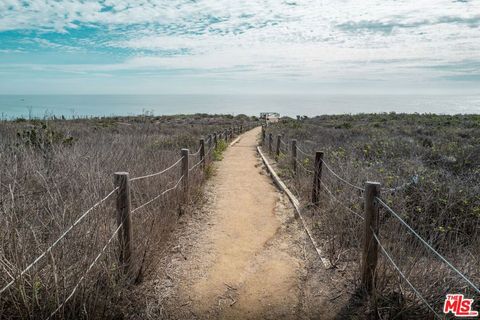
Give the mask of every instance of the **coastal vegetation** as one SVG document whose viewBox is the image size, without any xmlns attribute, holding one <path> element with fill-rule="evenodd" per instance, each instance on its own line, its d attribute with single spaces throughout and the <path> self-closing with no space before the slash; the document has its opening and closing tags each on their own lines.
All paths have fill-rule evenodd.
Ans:
<svg viewBox="0 0 480 320">
<path fill-rule="evenodd" d="M 367 180 L 381 183 L 380 196 L 395 212 L 437 251 L 477 285 L 480 281 L 480 228 L 480 115 L 384 114 L 367 114 L 288 118 L 282 118 L 280 122 L 268 126 L 265 147 L 271 132 L 275 152 L 277 136 L 281 135 L 281 154 L 277 157 L 279 173 L 303 204 L 311 227 L 333 266 L 351 280 L 352 291 L 359 288 L 359 267 L 365 226 L 360 217 L 364 211 L 363 189 Z M 360 312 L 355 308 L 365 308 L 366 314 L 375 314 L 382 319 L 403 318 L 428 318 L 431 312 L 419 296 L 423 296 L 436 310 L 441 310 L 446 293 L 462 293 L 478 301 L 478 293 L 462 278 L 421 243 L 417 237 L 389 212 L 380 208 L 379 240 L 398 267 L 419 292 L 414 292 L 384 254 L 379 253 L 380 261 L 376 276 L 377 281 L 372 304 L 364 305 L 356 300 L 351 302 L 349 314 Z M 324 151 L 320 202 L 318 207 L 310 204 L 315 151 Z M 298 139 L 297 174 L 293 172 L 291 140 Z M 347 182 L 339 180 L 332 171 Z"/>
<path fill-rule="evenodd" d="M 145 179 L 134 180 L 134 178 L 158 172 L 174 164 L 180 157 L 180 148 L 189 148 L 191 167 L 199 161 L 199 139 L 214 133 L 242 125 L 246 127 L 255 123 L 256 117 L 196 114 L 169 116 L 106 117 L 85 119 L 71 119 L 57 118 L 5 121 L 0 122 L 0 244 L 0 290 L 15 280 L 0 296 L 0 318 L 16 319 L 35 318 L 45 319 L 55 312 L 54 318 L 121 318 L 125 312 L 134 313 L 132 304 L 125 293 L 154 269 L 156 258 L 164 254 L 166 242 L 180 214 L 191 214 L 194 203 L 201 197 L 201 184 L 214 172 L 209 164 L 204 171 L 191 168 L 189 202 L 184 202 L 185 194 L 174 190 L 150 205 L 142 207 L 132 215 L 133 241 L 133 261 L 128 278 L 120 270 L 118 245 L 106 245 L 111 241 L 118 241 L 116 237 L 110 238 L 117 227 L 114 196 L 107 197 L 114 190 L 113 175 L 117 171 L 129 172 L 132 210 L 137 208 L 168 188 L 172 188 L 181 178 L 181 165 L 176 166 L 164 174 Z M 218 160 L 226 145 L 222 142 L 221 147 L 212 150 L 213 137 L 204 143 Z M 42 252 L 46 253 L 26 273 L 21 274 Z M 72 227 L 67 235 L 61 236 Z M 82 223 L 74 224 L 80 218 Z"/>
</svg>

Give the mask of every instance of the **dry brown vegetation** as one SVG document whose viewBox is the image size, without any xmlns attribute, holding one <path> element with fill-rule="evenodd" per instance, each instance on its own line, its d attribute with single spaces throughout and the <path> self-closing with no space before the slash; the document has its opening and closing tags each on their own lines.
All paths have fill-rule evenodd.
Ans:
<svg viewBox="0 0 480 320">
<path fill-rule="evenodd" d="M 180 149 L 188 147 L 191 153 L 197 152 L 199 139 L 207 134 L 241 124 L 245 127 L 257 120 L 246 116 L 230 116 L 193 115 L 156 117 L 150 116 L 61 120 L 57 119 L 4 121 L 0 125 L 0 265 L 0 290 L 41 253 L 45 251 L 78 217 L 113 190 L 113 172 L 128 171 L 131 178 L 160 171 L 180 159 Z M 133 214 L 132 220 L 134 239 L 133 277 L 123 277 L 118 265 L 118 245 L 116 236 L 82 282 L 81 278 L 107 242 L 116 228 L 114 194 L 95 209 L 27 273 L 0 295 L 0 317 L 9 319 L 46 318 L 68 297 L 76 285 L 81 281 L 76 292 L 53 318 L 122 318 L 125 310 L 135 308 L 123 297 L 127 289 L 140 281 L 152 268 L 156 256 L 162 254 L 162 244 L 173 228 L 179 214 L 188 212 L 188 204 L 183 203 L 183 194 L 177 189 Z M 131 182 L 133 209 L 175 184 L 181 175 L 179 166 L 163 175 Z M 191 202 L 198 198 L 201 184 L 211 171 L 194 170 L 191 174 Z M 192 165 L 198 161 L 198 156 L 192 156 Z M 213 155 L 219 159 L 220 149 Z"/>
<path fill-rule="evenodd" d="M 453 116 L 408 114 L 361 114 L 292 119 L 284 118 L 280 123 L 268 126 L 267 135 L 273 133 L 275 147 L 277 133 L 282 135 L 282 153 L 278 160 L 281 175 L 304 205 L 308 220 L 333 265 L 344 272 L 351 281 L 351 287 L 359 289 L 359 266 L 364 234 L 364 223 L 355 213 L 363 215 L 363 199 L 362 192 L 338 179 L 323 166 L 322 181 L 335 198 L 322 186 L 319 208 L 309 206 L 312 182 L 313 159 L 310 155 L 317 151 L 325 151 L 325 161 L 333 171 L 352 184 L 363 188 L 365 181 L 379 181 L 382 185 L 381 198 L 442 255 L 478 286 L 480 282 L 480 115 Z M 479 295 L 470 285 L 429 250 L 390 213 L 380 209 L 380 241 L 399 268 L 440 316 L 446 293 L 463 293 L 476 301 L 478 311 Z M 368 303 L 356 296 L 345 309 L 344 317 L 377 317 L 381 319 L 431 319 L 433 314 L 419 297 L 401 277 L 383 253 L 379 253 L 379 264 L 375 291 Z M 298 152 L 298 175 L 292 174 L 291 139 L 298 139 L 298 146 L 308 155 Z"/>
</svg>

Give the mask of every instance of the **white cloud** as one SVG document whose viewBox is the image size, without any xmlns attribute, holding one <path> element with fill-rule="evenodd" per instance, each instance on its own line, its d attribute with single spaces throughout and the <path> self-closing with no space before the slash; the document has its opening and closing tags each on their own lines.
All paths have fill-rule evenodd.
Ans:
<svg viewBox="0 0 480 320">
<path fill-rule="evenodd" d="M 438 79 L 446 76 L 478 73 L 478 68 L 462 68 L 465 62 L 480 61 L 480 1 L 458 2 L 442 0 L 408 1 L 355 0 L 335 1 L 328 0 L 262 1 L 201 0 L 195 1 L 147 0 L 99 1 L 77 0 L 56 1 L 46 0 L 30 0 L 26 6 L 23 1 L 3 0 L 0 4 L 0 31 L 17 30 L 56 31 L 68 38 L 68 31 L 94 25 L 99 30 L 93 43 L 100 47 L 127 50 L 132 55 L 119 64 L 89 65 L 46 65 L 40 67 L 61 72 L 100 72 L 166 70 L 192 70 L 193 76 L 198 72 L 235 77 L 293 78 L 298 77 L 317 80 L 349 80 L 353 79 L 401 81 Z M 83 42 L 57 44 L 52 41 L 39 39 L 38 44 L 61 50 L 73 50 Z"/>
</svg>

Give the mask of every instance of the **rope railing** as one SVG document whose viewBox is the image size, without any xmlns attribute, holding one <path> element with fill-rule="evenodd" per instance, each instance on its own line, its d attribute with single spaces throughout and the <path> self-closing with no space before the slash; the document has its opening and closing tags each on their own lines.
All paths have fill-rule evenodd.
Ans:
<svg viewBox="0 0 480 320">
<path fill-rule="evenodd" d="M 309 174 L 313 174 L 312 193 L 312 199 L 310 203 L 318 207 L 319 203 L 319 189 L 323 188 L 331 201 L 337 202 L 344 209 L 353 214 L 364 222 L 366 226 L 365 231 L 365 241 L 363 246 L 361 270 L 362 276 L 362 285 L 370 295 L 373 293 L 377 261 L 377 246 L 372 245 L 373 241 L 379 246 L 382 252 L 400 275 L 412 289 L 419 298 L 437 317 L 442 318 L 413 285 L 400 269 L 391 256 L 385 249 L 378 237 L 378 223 L 379 219 L 378 212 L 378 208 L 382 207 L 386 210 L 395 218 L 429 250 L 455 273 L 460 277 L 478 294 L 480 293 L 479 287 L 475 284 L 464 274 L 460 271 L 431 245 L 424 239 L 391 208 L 379 197 L 380 193 L 392 194 L 418 183 L 419 177 L 415 175 L 407 182 L 399 186 L 392 188 L 381 188 L 380 183 L 374 182 L 365 182 L 365 189 L 347 180 L 335 172 L 329 164 L 323 159 L 324 153 L 319 151 L 312 155 L 297 146 L 297 140 L 292 140 L 291 165 L 294 176 L 296 176 L 299 168 Z M 350 208 L 346 205 L 344 200 L 339 199 L 328 187 L 322 180 L 322 169 L 324 166 L 331 176 L 343 183 L 354 189 L 362 192 L 364 202 L 363 215 Z M 297 157 L 297 152 L 308 158 L 310 160 L 314 160 L 313 170 L 307 169 L 301 160 Z M 273 152 L 272 143 L 272 133 L 268 133 L 268 140 L 265 130 L 262 130 L 262 143 L 267 142 L 271 154 Z M 284 142 L 277 138 L 277 151 L 280 144 Z"/>
<path fill-rule="evenodd" d="M 215 149 L 215 145 L 213 144 L 208 150 L 206 153 L 208 155 L 210 155 L 213 150 Z"/>
<path fill-rule="evenodd" d="M 199 147 L 199 149 L 194 153 L 189 153 L 189 156 L 196 156 L 200 153 L 201 149 L 201 147 Z"/>
<path fill-rule="evenodd" d="M 204 159 L 202 159 L 199 161 L 190 168 L 189 167 L 189 172 L 193 171 L 194 169 L 204 162 Z"/>
<path fill-rule="evenodd" d="M 398 220 L 402 224 L 417 238 L 419 239 L 421 243 L 437 256 L 441 260 L 451 269 L 467 282 L 477 293 L 480 293 L 480 289 L 470 280 L 454 266 L 444 257 L 437 251 L 425 240 L 409 225 L 392 209 L 381 199 L 379 197 L 375 197 L 375 200 Z"/>
<path fill-rule="evenodd" d="M 96 203 L 86 211 L 68 228 L 64 231 L 60 237 L 56 240 L 44 251 L 31 263 L 27 267 L 21 271 L 19 275 L 15 277 L 0 290 L 0 295 L 4 292 L 11 286 L 19 279 L 23 276 L 34 266 L 41 260 L 63 239 L 79 224 L 81 223 L 86 216 L 101 204 L 105 201 L 118 190 L 118 187 L 114 189 L 102 199 Z"/>
<path fill-rule="evenodd" d="M 347 185 L 362 192 L 365 191 L 364 189 L 351 183 L 340 176 L 334 171 L 331 168 L 322 158 L 321 160 L 323 164 L 329 172 L 339 180 L 346 184 Z"/>
<path fill-rule="evenodd" d="M 7 290 L 18 280 L 24 276 L 39 262 L 44 258 L 78 225 L 95 209 L 108 199 L 114 194 L 116 194 L 116 211 L 118 224 L 114 232 L 102 249 L 85 271 L 64 301 L 58 305 L 56 309 L 50 314 L 49 319 L 55 316 L 75 294 L 81 284 L 85 279 L 90 271 L 99 260 L 113 240 L 116 235 L 121 235 L 122 239 L 120 242 L 120 262 L 128 269 L 131 262 L 122 262 L 123 257 L 132 256 L 131 250 L 132 250 L 131 232 L 126 232 L 118 233 L 122 228 L 126 230 L 132 230 L 130 215 L 144 208 L 168 193 L 178 188 L 183 181 L 183 190 L 187 196 L 181 201 L 188 201 L 188 195 L 189 191 L 188 182 L 189 172 L 193 170 L 206 161 L 206 157 L 211 154 L 216 147 L 219 139 L 223 139 L 227 140 L 235 134 L 243 132 L 246 129 L 251 129 L 250 126 L 241 126 L 238 128 L 230 128 L 228 132 L 224 130 L 224 133 L 209 135 L 208 139 L 200 139 L 200 148 L 194 153 L 189 153 L 187 149 L 182 149 L 182 157 L 168 167 L 158 172 L 129 179 L 127 172 L 118 172 L 114 174 L 114 178 L 115 188 L 76 219 L 74 223 L 67 228 L 58 239 L 57 239 L 32 262 L 15 276 L 15 271 L 11 279 L 0 291 L 0 295 Z M 164 174 L 182 164 L 182 174 L 172 187 L 165 190 L 156 196 L 132 210 L 130 210 L 130 182 L 146 179 Z M 189 157 L 199 155 L 201 160 L 188 169 Z M 205 154 L 205 143 L 209 143 L 209 149 Z"/>
<path fill-rule="evenodd" d="M 356 212 L 350 208 L 344 205 L 342 201 L 335 197 L 335 196 L 331 190 L 322 182 L 321 181 L 321 185 L 326 191 L 330 196 L 330 198 L 334 200 L 338 203 L 345 209 L 356 216 L 362 220 L 365 220 L 365 218 L 360 214 Z"/>
<path fill-rule="evenodd" d="M 79 280 L 69 295 L 50 315 L 47 319 L 51 319 L 74 295 L 77 290 L 82 282 L 84 281 L 87 275 L 100 258 L 104 253 L 109 244 L 113 241 L 114 238 L 122 227 L 124 223 L 120 223 L 100 252 L 99 252 L 95 258 L 86 270 L 85 272 Z"/>
<path fill-rule="evenodd" d="M 297 159 L 295 159 L 296 162 L 305 172 L 310 174 L 314 174 L 314 171 L 307 169 L 302 163 L 302 162 Z"/>
<path fill-rule="evenodd" d="M 180 159 L 176 161 L 176 162 L 167 168 L 159 172 L 143 176 L 135 177 L 130 179 L 130 181 L 135 181 L 153 177 L 156 176 L 161 175 L 167 172 L 172 169 L 179 164 L 180 164 L 183 159 L 183 157 L 180 158 Z"/>
<path fill-rule="evenodd" d="M 307 157 L 314 158 L 314 155 L 308 153 L 304 151 L 299 147 L 297 145 L 297 151 L 298 151 L 302 154 Z"/>
<path fill-rule="evenodd" d="M 136 208 L 131 211 L 132 214 L 146 206 L 158 199 L 167 193 L 177 188 L 182 180 L 183 180 L 184 176 L 182 175 L 175 185 L 172 187 L 168 189 L 167 189 L 161 193 L 143 204 Z"/>
<path fill-rule="evenodd" d="M 435 315 L 436 317 L 440 319 L 444 319 L 444 317 L 441 317 L 428 302 L 422 295 L 418 290 L 409 280 L 406 276 L 400 269 L 386 250 L 380 241 L 377 235 L 373 229 L 372 228 L 372 233 L 373 237 L 380 248 L 382 252 L 399 274 L 401 276 L 414 292 L 423 302 Z"/>
</svg>

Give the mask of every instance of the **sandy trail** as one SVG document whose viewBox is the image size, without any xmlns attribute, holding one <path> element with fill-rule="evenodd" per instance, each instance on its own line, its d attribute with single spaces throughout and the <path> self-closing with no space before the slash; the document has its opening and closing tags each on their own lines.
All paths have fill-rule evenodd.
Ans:
<svg viewBox="0 0 480 320">
<path fill-rule="evenodd" d="M 214 216 L 214 224 L 208 235 L 215 255 L 215 259 L 203 276 L 187 288 L 192 299 L 197 313 L 206 314 L 217 306 L 219 298 L 225 297 L 232 306 L 221 311 L 222 318 L 245 316 L 255 316 L 268 313 L 270 309 L 294 311 L 298 301 L 298 294 L 296 286 L 297 270 L 301 262 L 273 244 L 276 235 L 283 222 L 274 214 L 279 195 L 268 177 L 259 174 L 258 161 L 255 150 L 258 130 L 253 130 L 242 136 L 240 141 L 227 151 L 215 177 L 216 200 L 213 206 Z"/>
<path fill-rule="evenodd" d="M 260 127 L 242 135 L 240 141 L 225 151 L 223 160 L 216 164 L 216 173 L 206 186 L 206 203 L 203 208 L 204 216 L 200 214 L 191 221 L 185 222 L 184 232 L 169 261 L 162 268 L 166 278 L 155 281 L 155 290 L 160 297 L 157 304 L 163 317 L 175 319 L 263 319 L 332 318 L 329 309 L 323 307 L 323 296 L 329 291 L 326 287 L 312 290 L 310 282 L 318 284 L 319 280 L 309 281 L 308 268 L 319 268 L 318 259 L 306 239 L 306 235 L 294 217 L 293 210 L 287 199 L 276 189 L 271 180 L 264 172 L 256 151 L 257 139 Z M 310 301 L 315 304 L 313 309 L 308 305 Z M 313 260 L 317 265 L 312 267 Z"/>
</svg>

